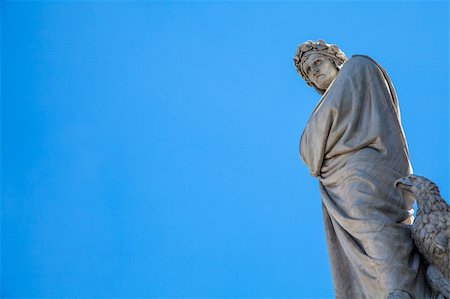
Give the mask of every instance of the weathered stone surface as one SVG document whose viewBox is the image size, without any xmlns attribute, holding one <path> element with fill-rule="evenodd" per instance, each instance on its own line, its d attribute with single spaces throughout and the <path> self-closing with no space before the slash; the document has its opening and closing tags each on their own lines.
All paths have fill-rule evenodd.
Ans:
<svg viewBox="0 0 450 299">
<path fill-rule="evenodd" d="M 427 271 L 427 279 L 435 293 L 450 299 L 450 207 L 440 195 L 439 190 L 437 185 L 425 177 L 413 175 L 409 175 L 396 181 L 396 186 L 403 190 L 411 193 L 418 205 L 416 217 L 412 225 L 412 236 L 417 247 L 429 264 Z"/>
<path fill-rule="evenodd" d="M 323 96 L 311 116 L 300 140 L 300 153 L 312 176 L 317 177 L 320 183 L 325 228 L 336 298 L 431 298 L 431 291 L 426 283 L 424 265 L 411 237 L 413 198 L 403 196 L 393 185 L 396 180 L 411 173 L 408 150 L 400 119 L 398 101 L 391 81 L 384 69 L 369 57 L 358 55 L 346 60 L 345 56 L 336 46 L 320 41 L 315 43 L 309 41 L 299 46 L 294 57 L 294 63 L 300 75 Z"/>
</svg>

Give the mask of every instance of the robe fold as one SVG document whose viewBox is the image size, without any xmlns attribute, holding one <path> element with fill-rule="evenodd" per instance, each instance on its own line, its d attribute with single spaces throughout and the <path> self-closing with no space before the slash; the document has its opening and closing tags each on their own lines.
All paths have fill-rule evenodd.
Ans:
<svg viewBox="0 0 450 299">
<path fill-rule="evenodd" d="M 413 201 L 411 197 L 403 196 L 394 186 L 395 180 L 411 173 L 411 169 L 407 146 L 401 123 L 397 99 L 392 83 L 384 70 L 369 57 L 357 55 L 345 62 L 334 81 L 327 90 L 312 114 L 302 135 L 300 143 L 300 153 L 312 176 L 318 177 L 323 209 L 324 224 L 336 298 L 356 299 L 373 298 L 385 299 L 393 290 L 403 290 L 416 299 L 430 298 L 430 291 L 426 284 L 421 259 L 415 248 L 410 233 L 410 225 L 413 220 Z"/>
</svg>

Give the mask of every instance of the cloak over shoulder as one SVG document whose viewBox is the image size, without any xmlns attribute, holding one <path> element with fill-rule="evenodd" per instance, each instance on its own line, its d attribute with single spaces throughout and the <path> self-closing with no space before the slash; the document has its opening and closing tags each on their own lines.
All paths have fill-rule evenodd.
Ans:
<svg viewBox="0 0 450 299">
<path fill-rule="evenodd" d="M 393 86 L 385 71 L 371 59 L 365 56 L 354 56 L 342 66 L 335 80 L 323 96 L 310 118 L 301 138 L 300 151 L 302 159 L 307 165 L 312 176 L 318 177 L 323 205 L 324 221 L 336 298 L 386 298 L 393 290 L 402 290 L 417 298 L 429 298 L 429 291 L 425 283 L 420 257 L 415 248 L 410 233 L 410 225 L 413 220 L 412 211 L 413 203 L 411 198 L 401 196 L 394 186 L 395 180 L 411 173 L 407 146 L 401 123 L 397 100 Z"/>
</svg>

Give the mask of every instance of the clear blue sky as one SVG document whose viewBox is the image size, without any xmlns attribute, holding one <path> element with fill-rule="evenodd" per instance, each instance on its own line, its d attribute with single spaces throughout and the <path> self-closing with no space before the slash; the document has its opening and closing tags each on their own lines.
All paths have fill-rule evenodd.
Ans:
<svg viewBox="0 0 450 299">
<path fill-rule="evenodd" d="M 309 39 L 321 39 L 338 44 L 347 55 L 368 54 L 385 67 L 394 82 L 399 98 L 404 126 L 415 172 L 427 176 L 440 185 L 444 198 L 449 199 L 449 5 L 445 2 L 124 2 L 119 1 L 65 2 L 1 2 L 1 128 L 2 132 L 1 297 L 92 298 L 96 297 L 185 298 L 332 298 L 333 293 L 321 215 L 321 203 L 316 182 L 299 159 L 298 142 L 307 120 L 319 97 L 296 73 L 292 60 L 297 44 Z"/>
</svg>

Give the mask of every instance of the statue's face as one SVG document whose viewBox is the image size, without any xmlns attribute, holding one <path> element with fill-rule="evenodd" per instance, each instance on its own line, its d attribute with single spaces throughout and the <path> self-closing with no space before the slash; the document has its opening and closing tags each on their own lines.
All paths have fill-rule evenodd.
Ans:
<svg viewBox="0 0 450 299">
<path fill-rule="evenodd" d="M 323 55 L 315 53 L 309 56 L 303 64 L 304 71 L 308 76 L 309 80 L 316 85 L 319 89 L 326 90 L 337 75 L 338 71 L 335 65 L 330 59 Z"/>
</svg>

